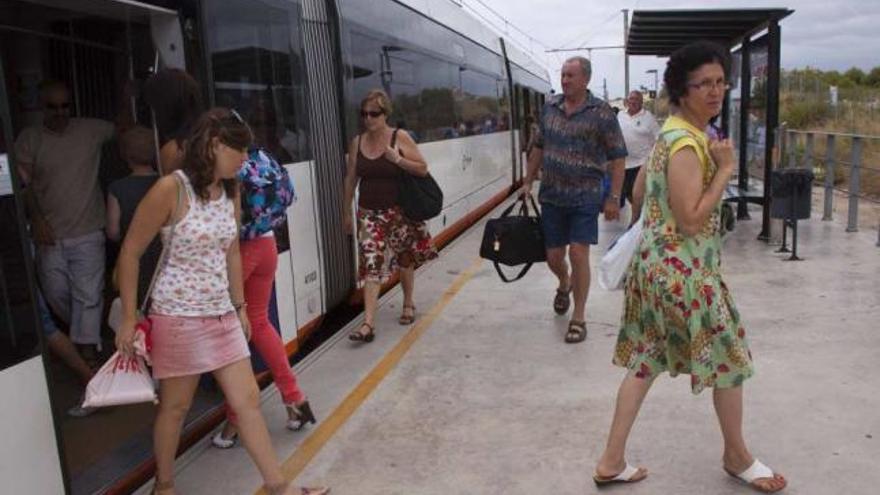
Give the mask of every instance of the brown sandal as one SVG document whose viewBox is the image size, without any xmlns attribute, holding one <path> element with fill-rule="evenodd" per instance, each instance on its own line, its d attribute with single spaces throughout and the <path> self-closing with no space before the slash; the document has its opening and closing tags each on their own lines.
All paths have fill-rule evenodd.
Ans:
<svg viewBox="0 0 880 495">
<path fill-rule="evenodd" d="M 348 339 L 355 342 L 360 342 L 369 343 L 373 341 L 375 335 L 373 326 L 365 322 L 364 322 L 358 330 L 349 334 Z M 369 328 L 369 332 L 365 333 L 360 331 L 365 327 Z"/>
<path fill-rule="evenodd" d="M 570 296 L 571 292 L 571 287 L 565 291 L 558 289 L 556 290 L 556 294 L 554 298 L 553 305 L 554 311 L 559 315 L 565 314 L 569 310 L 571 302 Z"/>
<path fill-rule="evenodd" d="M 402 313 L 398 321 L 400 325 L 408 325 L 412 324 L 415 320 L 415 313 L 416 309 L 414 305 L 404 305 L 402 309 Z M 406 309 L 412 309 L 412 314 L 406 314 Z"/>
<path fill-rule="evenodd" d="M 587 335 L 586 323 L 582 321 L 577 321 L 573 320 L 569 322 L 568 330 L 565 336 L 565 343 L 578 343 L 584 341 Z"/>
</svg>

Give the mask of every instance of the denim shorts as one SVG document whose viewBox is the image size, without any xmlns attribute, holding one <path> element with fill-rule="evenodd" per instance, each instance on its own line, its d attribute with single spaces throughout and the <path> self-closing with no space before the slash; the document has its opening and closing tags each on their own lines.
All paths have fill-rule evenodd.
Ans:
<svg viewBox="0 0 880 495">
<path fill-rule="evenodd" d="M 547 248 L 560 248 L 572 243 L 588 245 L 594 245 L 598 243 L 598 217 L 600 210 L 600 204 L 589 204 L 569 207 L 563 206 L 558 206 L 548 203 L 541 203 L 541 220 Z"/>
</svg>

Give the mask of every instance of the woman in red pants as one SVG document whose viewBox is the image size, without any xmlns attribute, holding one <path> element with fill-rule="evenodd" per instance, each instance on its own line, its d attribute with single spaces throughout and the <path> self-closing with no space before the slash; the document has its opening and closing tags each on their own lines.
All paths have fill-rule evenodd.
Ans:
<svg viewBox="0 0 880 495">
<path fill-rule="evenodd" d="M 246 311 L 252 326 L 252 343 L 269 368 L 280 392 L 288 414 L 287 429 L 298 431 L 308 423 L 315 423 L 316 419 L 304 394 L 298 386 L 296 377 L 291 369 L 283 342 L 279 333 L 269 320 L 268 311 L 277 264 L 278 254 L 273 229 L 286 222 L 286 209 L 294 200 L 293 185 L 287 172 L 265 149 L 251 149 L 238 175 L 241 184 L 242 198 L 242 225 L 240 235 L 240 247 Z M 223 430 L 213 437 L 212 444 L 219 448 L 229 448 L 235 445 L 237 435 L 235 414 L 227 407 L 227 422 Z"/>
</svg>

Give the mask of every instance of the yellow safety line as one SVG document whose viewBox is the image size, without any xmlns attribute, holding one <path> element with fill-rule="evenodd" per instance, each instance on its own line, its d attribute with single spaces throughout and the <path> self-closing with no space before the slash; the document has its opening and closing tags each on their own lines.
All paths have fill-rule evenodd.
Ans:
<svg viewBox="0 0 880 495">
<path fill-rule="evenodd" d="M 305 468 L 337 431 L 341 428 L 400 361 L 412 346 L 424 333 L 435 319 L 477 271 L 481 265 L 481 260 L 476 260 L 467 270 L 459 275 L 444 293 L 436 304 L 408 331 L 397 345 L 383 357 L 383 358 L 342 402 L 282 464 L 282 471 L 286 479 L 295 480 Z M 265 491 L 261 488 L 256 491 L 256 495 L 265 495 Z"/>
</svg>

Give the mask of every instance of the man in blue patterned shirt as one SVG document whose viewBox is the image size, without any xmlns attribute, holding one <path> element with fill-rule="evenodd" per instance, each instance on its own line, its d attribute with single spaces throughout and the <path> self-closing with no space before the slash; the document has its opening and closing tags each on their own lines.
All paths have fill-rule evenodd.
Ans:
<svg viewBox="0 0 880 495">
<path fill-rule="evenodd" d="M 574 308 L 565 339 L 567 343 L 581 342 L 586 338 L 585 307 L 590 285 L 589 246 L 598 243 L 598 216 L 604 207 L 605 220 L 618 220 L 619 204 L 624 174 L 624 159 L 627 154 L 625 143 L 615 114 L 606 102 L 594 96 L 587 88 L 591 74 L 591 63 L 583 57 L 572 57 L 564 63 L 561 75 L 562 95 L 551 97 L 542 109 L 539 129 L 533 149 L 528 158 L 528 169 L 520 194 L 530 194 L 533 182 L 542 168 L 541 184 L 539 194 L 548 265 L 559 281 L 553 306 L 557 314 L 565 314 L 569 309 L 573 292 Z M 603 191 L 603 179 L 608 174 L 611 178 L 610 191 Z M 566 247 L 572 267 L 570 274 L 566 258 Z"/>
</svg>

